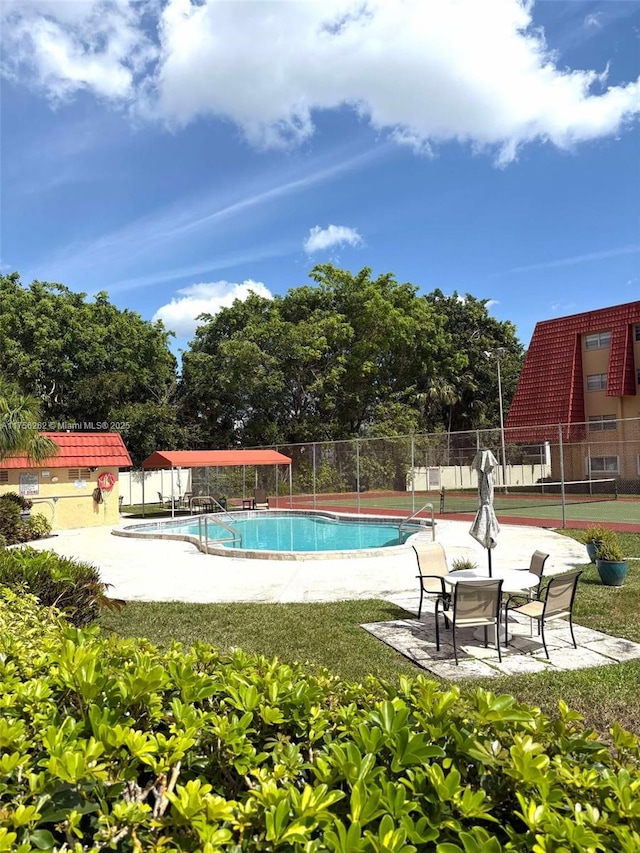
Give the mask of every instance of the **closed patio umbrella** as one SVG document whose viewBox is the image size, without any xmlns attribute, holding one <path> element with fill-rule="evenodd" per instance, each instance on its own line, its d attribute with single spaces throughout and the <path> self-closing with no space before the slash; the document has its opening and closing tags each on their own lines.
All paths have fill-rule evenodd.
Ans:
<svg viewBox="0 0 640 853">
<path fill-rule="evenodd" d="M 478 472 L 478 489 L 479 507 L 473 523 L 470 530 L 470 534 L 487 549 L 489 577 L 492 577 L 492 566 L 491 549 L 497 545 L 497 538 L 500 531 L 493 505 L 494 489 L 493 471 L 497 466 L 497 460 L 489 449 L 478 450 L 471 467 Z"/>
</svg>

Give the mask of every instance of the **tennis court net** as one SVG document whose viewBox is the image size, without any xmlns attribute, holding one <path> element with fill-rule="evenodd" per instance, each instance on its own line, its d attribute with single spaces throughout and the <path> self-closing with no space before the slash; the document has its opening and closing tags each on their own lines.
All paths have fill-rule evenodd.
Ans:
<svg viewBox="0 0 640 853">
<path fill-rule="evenodd" d="M 617 478 L 556 482 L 540 482 L 535 484 L 520 486 L 508 486 L 506 492 L 501 488 L 494 491 L 494 509 L 505 512 L 520 509 L 533 509 L 540 507 L 616 500 L 618 496 Z M 477 489 L 462 490 L 442 489 L 440 493 L 440 513 L 475 513 L 478 508 L 478 494 Z"/>
</svg>

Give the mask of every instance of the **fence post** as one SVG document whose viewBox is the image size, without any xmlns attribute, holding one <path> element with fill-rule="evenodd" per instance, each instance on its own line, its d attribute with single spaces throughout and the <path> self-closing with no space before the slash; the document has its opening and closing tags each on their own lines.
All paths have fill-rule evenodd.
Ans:
<svg viewBox="0 0 640 853">
<path fill-rule="evenodd" d="M 316 492 L 316 444 L 314 441 L 312 444 L 312 474 L 313 496 L 313 507 L 315 510 L 317 505 Z"/>
<path fill-rule="evenodd" d="M 415 512 L 416 507 L 415 504 L 415 456 L 414 435 L 415 434 L 411 433 L 411 472 L 412 494 L 412 512 Z M 428 468 L 426 474 L 428 475 Z M 427 484 L 426 484 L 428 489 L 428 482 Z"/>
<path fill-rule="evenodd" d="M 358 439 L 355 439 L 356 457 L 356 478 L 357 500 L 357 509 L 358 515 L 360 512 L 360 464 L 359 447 L 359 443 Z"/>
<path fill-rule="evenodd" d="M 565 489 L 564 461 L 563 452 L 562 423 L 558 425 L 559 441 L 559 453 L 560 471 L 561 493 L 562 521 L 562 528 L 566 529 L 566 512 Z"/>
</svg>

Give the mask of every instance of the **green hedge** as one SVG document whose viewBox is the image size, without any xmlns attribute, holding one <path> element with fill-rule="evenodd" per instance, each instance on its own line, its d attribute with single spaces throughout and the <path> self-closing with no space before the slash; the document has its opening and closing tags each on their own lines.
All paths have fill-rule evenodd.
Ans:
<svg viewBox="0 0 640 853">
<path fill-rule="evenodd" d="M 237 651 L 224 657 L 207 645 L 186 651 L 175 645 L 165 654 L 143 641 L 101 636 L 97 628 L 78 630 L 38 607 L 33 597 L 0 590 L 0 851 L 61 850 L 176 851 L 283 851 L 353 853 L 456 853 L 634 851 L 640 850 L 640 747 L 637 739 L 614 726 L 611 750 L 583 729 L 576 715 L 563 707 L 555 724 L 539 712 L 483 690 L 464 697 L 457 687 L 443 690 L 426 678 L 402 679 L 399 688 L 375 681 L 362 686 L 345 684 L 326 673 L 310 675 L 304 665 L 290 665 Z"/>
<path fill-rule="evenodd" d="M 100 580 L 98 569 L 91 564 L 62 556 L 50 551 L 40 551 L 29 546 L 0 550 L 0 583 L 14 589 L 24 589 L 36 596 L 42 605 L 57 606 L 75 626 L 87 626 L 97 618 L 101 606 L 105 600 L 104 594 L 105 586 Z"/>
<path fill-rule="evenodd" d="M 32 505 L 31 501 L 14 492 L 10 492 L 0 496 L 0 546 L 16 544 L 48 536 L 51 532 L 51 524 L 43 515 L 36 513 L 23 521 L 21 517 L 21 511 L 31 509 Z"/>
</svg>

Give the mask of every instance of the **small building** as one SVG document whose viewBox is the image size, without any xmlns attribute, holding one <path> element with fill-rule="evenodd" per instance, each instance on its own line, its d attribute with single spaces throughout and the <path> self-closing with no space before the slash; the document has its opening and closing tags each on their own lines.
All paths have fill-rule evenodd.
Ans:
<svg viewBox="0 0 640 853">
<path fill-rule="evenodd" d="M 511 442 L 550 441 L 554 476 L 559 477 L 561 442 L 564 472 L 566 479 L 599 478 L 614 478 L 636 482 L 640 476 L 640 301 L 628 303 L 542 322 L 536 325 L 506 422 L 507 440 Z"/>
<path fill-rule="evenodd" d="M 57 455 L 37 464 L 25 457 L 8 457 L 0 460 L 0 494 L 16 492 L 33 502 L 32 513 L 40 513 L 48 520 L 54 530 L 117 524 L 119 520 L 119 468 L 133 465 L 120 433 L 51 432 L 42 434 L 52 440 L 60 449 Z"/>
</svg>

